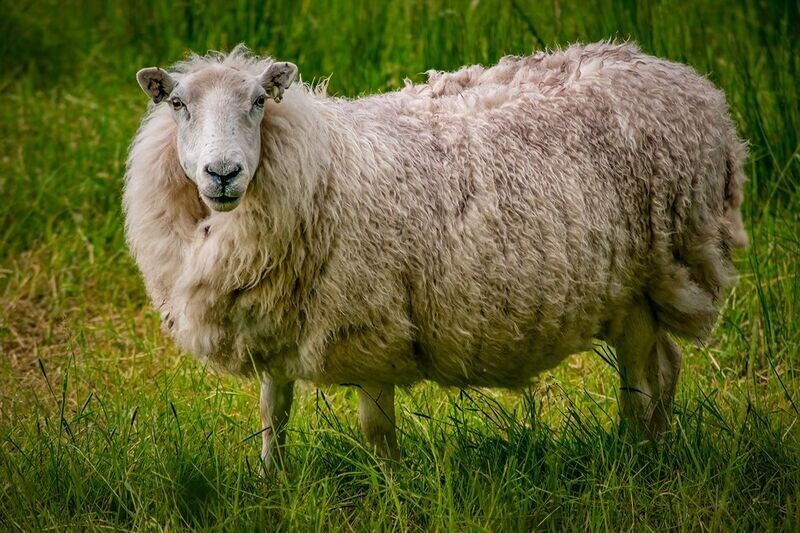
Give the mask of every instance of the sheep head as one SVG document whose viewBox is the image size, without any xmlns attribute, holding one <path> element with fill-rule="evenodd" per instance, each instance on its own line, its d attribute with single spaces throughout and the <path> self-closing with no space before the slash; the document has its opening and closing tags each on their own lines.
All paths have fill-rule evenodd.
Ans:
<svg viewBox="0 0 800 533">
<path fill-rule="evenodd" d="M 278 104 L 296 76 L 297 66 L 287 62 L 273 62 L 259 76 L 220 64 L 212 65 L 188 74 L 171 74 L 157 67 L 146 68 L 137 72 L 138 83 L 157 105 L 164 101 L 173 109 L 173 117 L 177 125 L 177 146 L 180 163 L 187 177 L 194 182 L 203 201 L 211 209 L 217 211 L 230 211 L 239 204 L 258 167 L 261 147 L 260 125 L 269 99 Z"/>
</svg>

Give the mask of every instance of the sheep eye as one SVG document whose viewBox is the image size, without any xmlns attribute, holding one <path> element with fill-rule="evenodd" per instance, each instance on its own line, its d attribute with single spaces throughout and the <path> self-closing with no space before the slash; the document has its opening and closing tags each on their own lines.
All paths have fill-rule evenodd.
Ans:
<svg viewBox="0 0 800 533">
<path fill-rule="evenodd" d="M 261 107 L 265 104 L 266 98 L 266 96 L 265 95 L 261 95 L 255 100 L 254 105 L 257 106 Z"/>
<path fill-rule="evenodd" d="M 171 99 L 171 103 L 173 107 L 173 109 L 178 110 L 184 107 L 184 103 L 178 98 L 177 97 Z"/>
</svg>

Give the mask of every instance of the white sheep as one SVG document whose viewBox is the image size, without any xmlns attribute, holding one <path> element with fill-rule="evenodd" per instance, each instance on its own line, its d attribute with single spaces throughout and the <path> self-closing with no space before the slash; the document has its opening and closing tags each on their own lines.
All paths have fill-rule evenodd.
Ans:
<svg viewBox="0 0 800 533">
<path fill-rule="evenodd" d="M 450 386 L 522 387 L 534 376 L 601 338 L 616 348 L 622 379 L 621 414 L 646 434 L 655 435 L 665 427 L 682 357 L 669 335 L 703 339 L 715 323 L 720 302 L 735 278 L 730 250 L 747 242 L 740 215 L 745 149 L 728 114 L 723 94 L 691 68 L 642 54 L 634 45 L 600 43 L 526 57 L 506 57 L 492 68 L 468 67 L 453 73 L 430 72 L 428 84 L 407 84 L 404 90 L 352 100 L 327 96 L 324 90 L 294 82 L 296 66 L 253 56 L 242 46 L 227 55 L 194 56 L 167 72 L 156 68 L 141 69 L 137 80 L 157 105 L 152 105 L 131 146 L 124 197 L 128 242 L 153 299 L 178 345 L 228 372 L 262 377 L 263 460 L 268 466 L 289 415 L 294 380 L 359 384 L 361 425 L 371 446 L 396 456 L 394 387 L 426 379 Z"/>
</svg>

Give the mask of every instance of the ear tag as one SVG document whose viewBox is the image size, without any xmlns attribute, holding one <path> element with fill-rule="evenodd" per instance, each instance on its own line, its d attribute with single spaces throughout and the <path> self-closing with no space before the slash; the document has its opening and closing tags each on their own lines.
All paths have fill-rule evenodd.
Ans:
<svg viewBox="0 0 800 533">
<path fill-rule="evenodd" d="M 282 92 L 277 85 L 273 85 L 270 90 L 272 99 L 277 103 L 279 103 L 282 99 Z"/>
</svg>

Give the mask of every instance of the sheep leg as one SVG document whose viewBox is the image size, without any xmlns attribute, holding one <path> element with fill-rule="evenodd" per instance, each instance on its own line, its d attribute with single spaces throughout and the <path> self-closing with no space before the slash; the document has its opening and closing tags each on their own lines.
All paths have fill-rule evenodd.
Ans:
<svg viewBox="0 0 800 533">
<path fill-rule="evenodd" d="M 262 474 L 267 475 L 276 463 L 282 460 L 280 450 L 285 441 L 285 427 L 289 419 L 293 398 L 294 381 L 277 380 L 262 372 L 260 403 L 260 412 L 262 424 L 262 450 L 261 454 L 262 466 Z"/>
<path fill-rule="evenodd" d="M 614 340 L 622 383 L 620 398 L 620 408 L 623 427 L 628 425 L 638 434 L 654 439 L 665 429 L 668 422 L 680 368 L 681 358 L 680 350 L 659 328 L 650 306 L 645 302 L 637 302 L 619 324 L 619 333 Z"/>
<path fill-rule="evenodd" d="M 376 453 L 396 459 L 400 456 L 397 445 L 394 403 L 394 385 L 380 385 L 378 386 L 360 386 L 358 390 L 359 396 L 359 419 L 362 430 L 368 442 Z"/>
<path fill-rule="evenodd" d="M 672 405 L 675 394 L 682 361 L 682 354 L 680 349 L 663 331 L 659 336 L 656 344 L 660 390 L 660 400 L 650 420 L 649 429 L 650 433 L 656 435 L 661 433 L 668 427 L 672 412 Z"/>
</svg>

